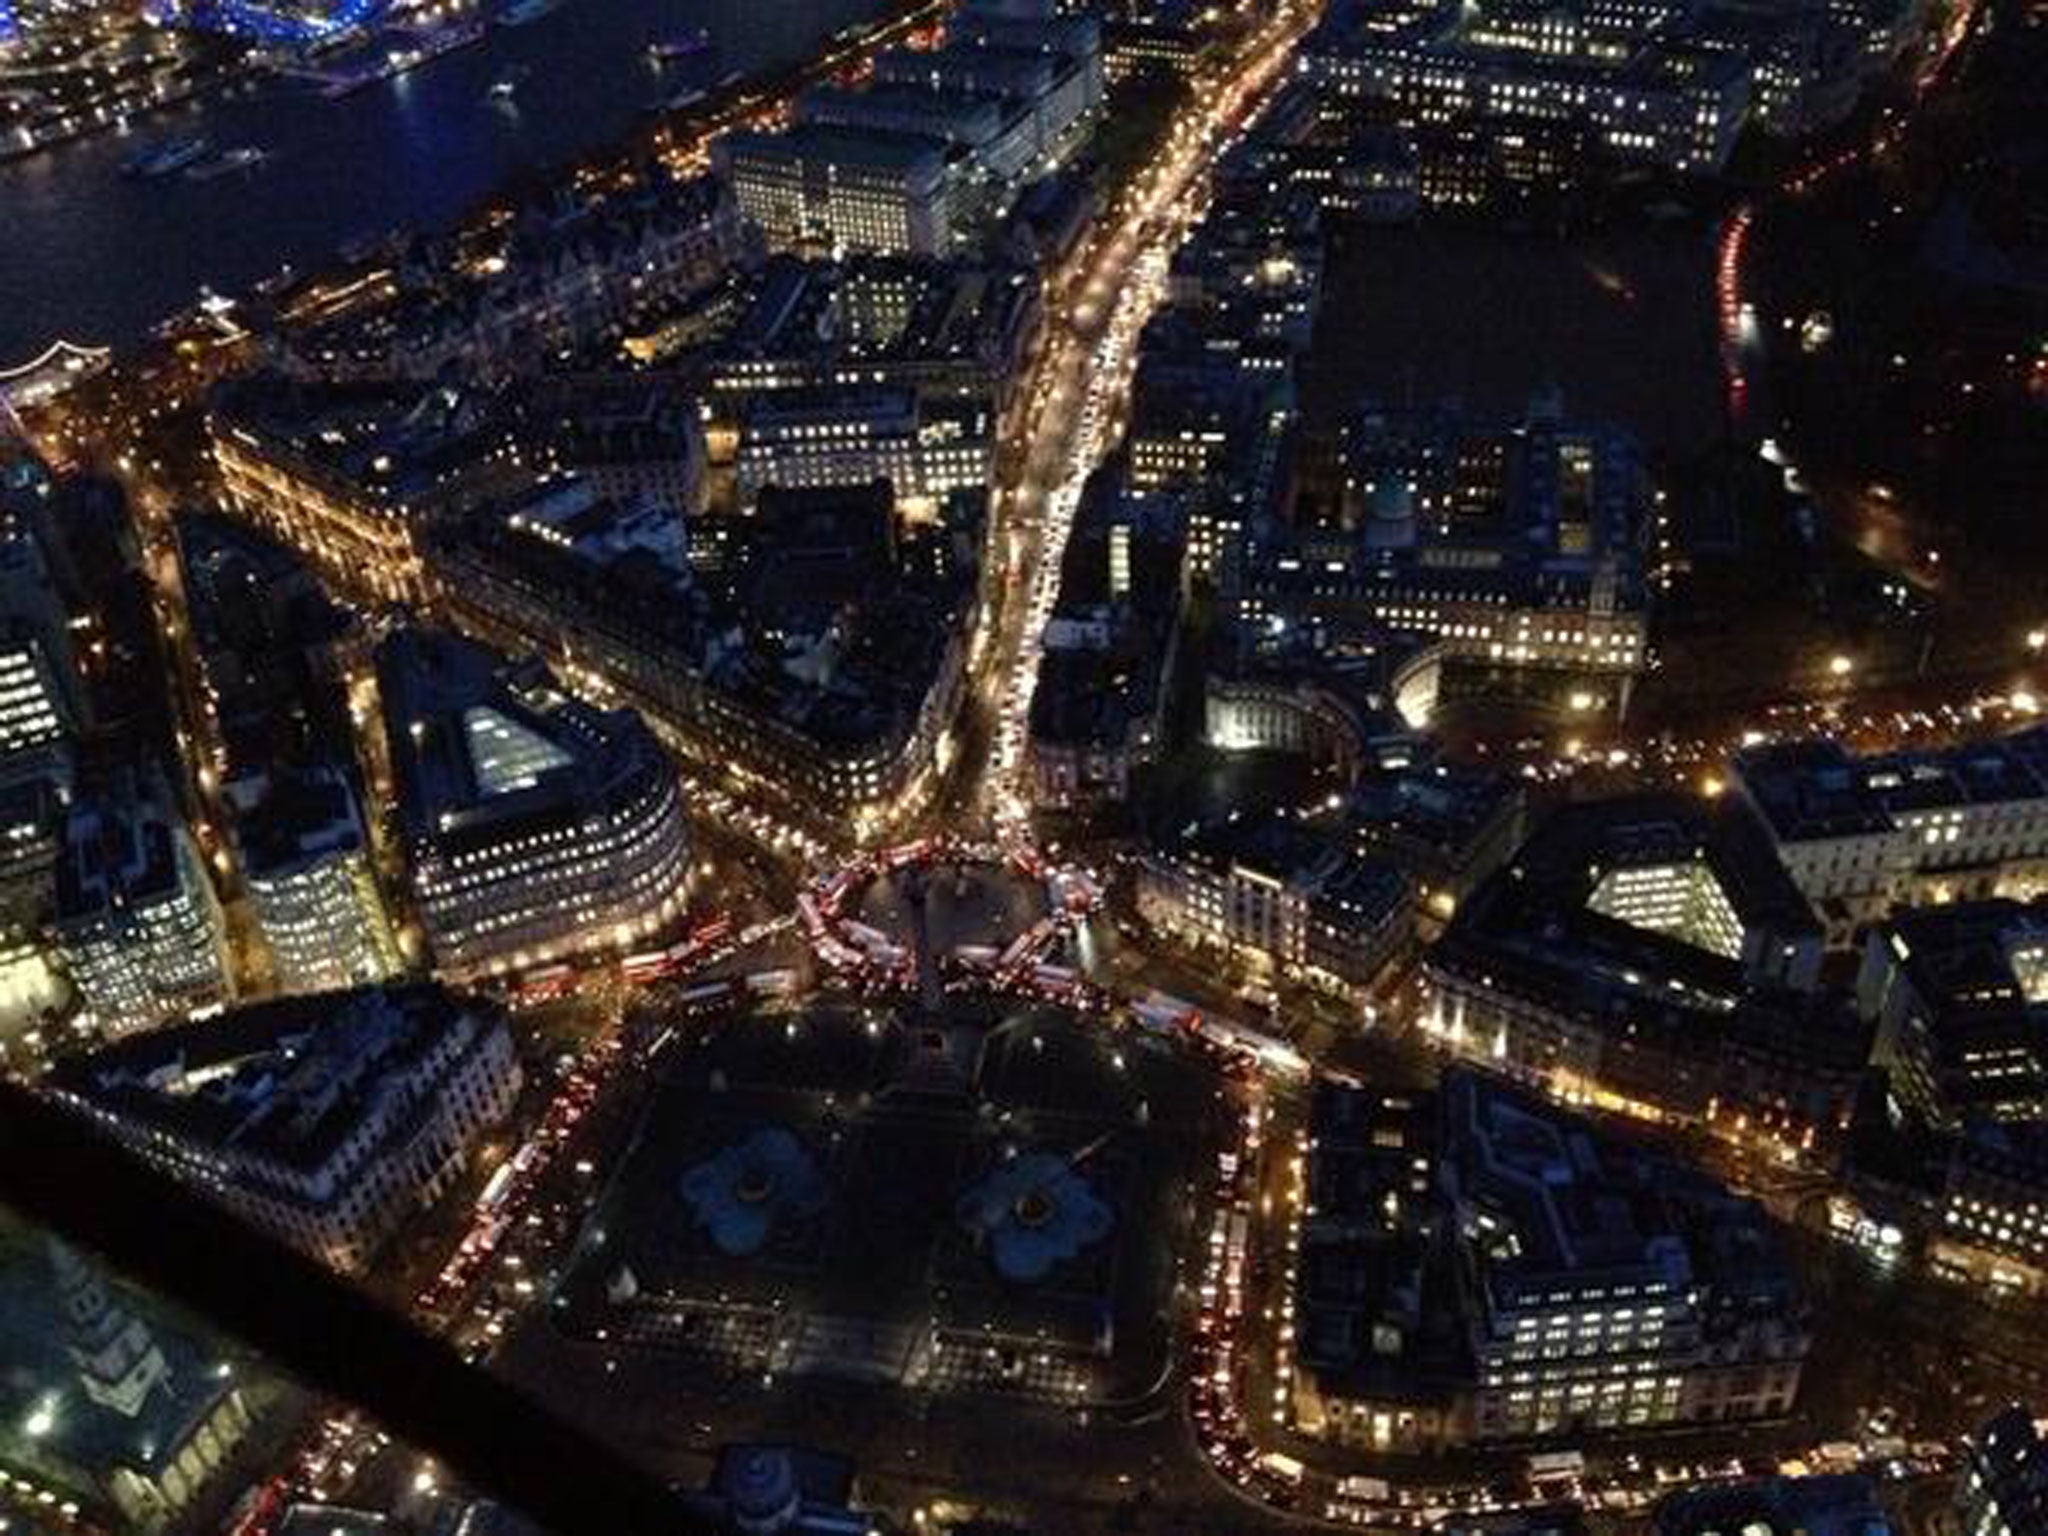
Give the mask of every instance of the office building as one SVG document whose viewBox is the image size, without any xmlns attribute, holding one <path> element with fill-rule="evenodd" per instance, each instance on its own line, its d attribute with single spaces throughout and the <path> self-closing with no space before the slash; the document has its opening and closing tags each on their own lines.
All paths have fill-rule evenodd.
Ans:
<svg viewBox="0 0 2048 1536">
<path fill-rule="evenodd" d="M 75 729 L 62 656 L 52 656 L 43 636 L 30 625 L 16 620 L 0 623 L 0 763 L 11 777 L 33 760 L 50 761 L 63 755 L 62 748 Z"/>
<path fill-rule="evenodd" d="M 623 949 L 645 940 L 682 914 L 689 861 L 688 831 L 675 769 L 639 718 L 628 710 L 598 710 L 567 695 L 539 662 L 516 664 L 472 642 L 445 633 L 401 629 L 378 648 L 378 677 L 415 904 L 438 966 L 459 974 L 519 969 L 598 948 Z"/>
<path fill-rule="evenodd" d="M 262 372 L 221 386 L 212 400 L 209 421 L 212 452 L 227 506 L 305 558 L 340 590 L 377 601 L 418 603 L 426 596 L 421 548 L 426 530 L 448 512 L 519 482 L 527 473 L 508 427 L 485 397 L 470 388 L 384 383 L 309 384 Z"/>
<path fill-rule="evenodd" d="M 714 351 L 705 400 L 719 431 L 735 432 L 751 399 L 766 392 L 834 386 L 916 390 L 926 398 L 964 400 L 1001 408 L 1040 318 L 1039 283 L 1027 270 L 1006 265 L 869 256 L 834 263 L 780 258 L 769 263 L 744 312 Z"/>
<path fill-rule="evenodd" d="M 1868 1053 L 1869 1029 L 1819 990 L 1822 930 L 1804 899 L 1774 858 L 1768 837 L 1743 806 L 1674 795 L 1635 796 L 1563 806 L 1541 821 L 1511 861 L 1465 898 L 1426 957 L 1424 1028 L 1458 1053 L 1566 1095 L 1644 1117 L 1717 1122 L 1797 1147 L 1830 1140 L 1843 1130 Z"/>
<path fill-rule="evenodd" d="M 1851 1158 L 1851 1185 L 1921 1246 L 1933 1270 L 1999 1291 L 2035 1292 L 2048 1288 L 2048 901 L 1991 900 L 1902 912 L 1868 931 L 1857 981 L 1857 1006 L 1874 1031 L 1871 1063 L 1882 1075 L 1882 1103 L 1860 1119 Z"/>
<path fill-rule="evenodd" d="M 281 776 L 238 823 L 242 862 L 257 926 L 270 953 L 274 982 L 285 993 L 335 990 L 383 981 L 401 969 L 401 957 L 375 873 L 357 799 L 347 775 L 337 767 L 325 766 Z"/>
<path fill-rule="evenodd" d="M 1974 1118 L 2048 1124 L 2048 900 L 2029 903 L 1990 901 L 1904 911 L 1868 932 L 1857 986 L 1858 1004 L 1877 1027 L 1874 1060 L 1890 1074 L 1892 1092 L 1910 1112 L 1941 1128 L 1954 1129 Z"/>
<path fill-rule="evenodd" d="M 993 96 L 1004 102 L 1008 111 L 1028 116 L 1038 168 L 1049 168 L 1070 154 L 1091 127 L 1102 102 L 1104 78 L 1100 24 L 1093 16 L 1030 15 L 992 5 L 967 5 L 955 14 L 944 45 L 936 50 L 889 49 L 874 57 L 874 80 L 881 85 L 914 87 L 937 93 L 967 93 Z"/>
<path fill-rule="evenodd" d="M 460 1173 L 478 1142 L 511 1112 L 522 1075 L 504 1020 L 487 1005 L 426 985 L 324 993 L 249 1006 L 105 1048 L 63 1063 L 51 1080 L 54 1093 L 137 1153 L 270 1233 L 345 1273 L 361 1272 L 408 1217 L 434 1202 Z"/>
<path fill-rule="evenodd" d="M 1401 953 L 1414 933 L 1414 901 L 1408 881 L 1389 863 L 1353 854 L 1344 837 L 1286 821 L 1227 823 L 1201 828 L 1166 847 L 1147 850 L 1138 863 L 1134 903 L 1141 918 L 1165 935 L 1220 956 L 1262 980 L 1307 985 L 1359 1006 L 1386 966 Z"/>
<path fill-rule="evenodd" d="M 75 775 L 77 743 L 86 724 L 84 690 L 76 670 L 72 632 L 45 557 L 42 497 L 33 491 L 0 492 L 0 1028 L 28 1027 L 61 1006 L 65 994 L 46 935 L 54 897 L 54 875 Z"/>
<path fill-rule="evenodd" d="M 733 477 L 741 506 L 752 506 L 767 486 L 799 490 L 860 487 L 887 480 L 898 503 L 906 508 L 930 505 L 958 491 L 978 491 L 987 485 L 992 462 L 994 419 L 989 408 L 971 401 L 924 401 L 912 388 L 830 387 L 773 391 L 752 397 L 740 411 Z"/>
<path fill-rule="evenodd" d="M 61 956 L 82 1004 L 83 1022 L 112 1037 L 148 1030 L 176 1017 L 224 1001 L 230 987 L 224 963 L 222 913 L 198 849 L 183 823 L 142 795 L 109 795 L 81 799 L 71 806 L 57 872 L 53 926 Z"/>
<path fill-rule="evenodd" d="M 714 166 L 730 185 L 740 211 L 759 228 L 772 249 L 819 250 L 825 253 L 871 252 L 942 256 L 950 254 L 964 234 L 957 210 L 965 153 L 942 140 L 919 135 L 837 127 L 816 121 L 776 133 L 740 129 L 721 136 L 714 145 Z"/>
<path fill-rule="evenodd" d="M 1681 29 L 1655 26 L 1656 6 L 1604 8 L 1629 15 L 1621 28 L 1600 27 L 1601 7 L 1469 6 L 1401 0 L 1354 0 L 1333 8 L 1303 45 L 1304 72 L 1333 104 L 1366 106 L 1406 126 L 1472 125 L 1499 136 L 1559 124 L 1583 131 L 1586 157 L 1613 168 L 1649 167 L 1682 175 L 1710 176 L 1724 167 L 1751 105 L 1753 75 L 1747 58 L 1692 42 Z"/>
<path fill-rule="evenodd" d="M 1250 536 L 1241 577 L 1226 585 L 1242 618 L 1254 622 L 1370 624 L 1432 642 L 1445 662 L 1504 667 L 1599 683 L 1625 702 L 1630 681 L 1648 665 L 1648 614 L 1638 543 L 1652 500 L 1635 442 L 1612 427 L 1568 418 L 1555 398 L 1539 398 L 1519 420 L 1484 423 L 1455 410 L 1406 412 L 1364 407 L 1323 454 L 1298 450 L 1281 523 Z"/>
<path fill-rule="evenodd" d="M 1736 754 L 1730 781 L 1759 812 L 1789 873 L 1840 940 L 1894 908 L 2000 896 L 2023 897 L 2048 888 L 2048 728 L 2037 728 L 2001 739 L 1978 741 L 1944 749 L 1858 756 L 1834 741 L 1816 740 L 1758 746 Z"/>
<path fill-rule="evenodd" d="M 1763 1212 L 1704 1178 L 1482 1073 L 1457 1068 L 1432 1096 L 1321 1085 L 1311 1126 L 1309 1196 L 1298 1273 L 1294 1421 L 1305 1433 L 1385 1449 L 1410 1449 L 1646 1427 L 1778 1417 L 1793 1405 L 1810 1339 L 1792 1269 Z"/>
</svg>

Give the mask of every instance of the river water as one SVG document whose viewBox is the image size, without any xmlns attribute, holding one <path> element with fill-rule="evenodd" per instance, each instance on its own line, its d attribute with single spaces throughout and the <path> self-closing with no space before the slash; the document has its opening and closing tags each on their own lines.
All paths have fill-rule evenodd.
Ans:
<svg viewBox="0 0 2048 1536">
<path fill-rule="evenodd" d="M 236 293 L 285 264 L 316 268 L 345 244 L 398 227 L 444 226 L 526 171 L 579 159 L 631 133 L 657 98 L 736 70 L 752 73 L 798 63 L 829 33 L 879 13 L 879 0 L 566 0 L 557 10 L 522 27 L 493 27 L 483 42 L 336 101 L 296 82 L 264 82 L 247 93 L 149 119 L 123 135 L 109 135 L 0 169 L 0 369 L 34 355 L 58 336 L 85 344 L 132 343 L 164 316 L 192 303 L 201 285 Z M 222 147 L 254 145 L 272 157 L 252 171 L 199 181 L 178 176 L 139 181 L 120 174 L 123 161 L 143 143 L 195 131 Z M 699 26 L 715 39 L 715 53 L 657 72 L 646 58 L 648 40 Z M 511 104 L 490 97 L 491 81 L 512 70 L 525 70 Z"/>
</svg>

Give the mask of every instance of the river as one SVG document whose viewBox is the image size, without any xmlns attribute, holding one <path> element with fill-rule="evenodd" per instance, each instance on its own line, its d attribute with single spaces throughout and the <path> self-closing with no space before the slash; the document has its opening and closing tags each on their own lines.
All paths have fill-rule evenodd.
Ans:
<svg viewBox="0 0 2048 1536">
<path fill-rule="evenodd" d="M 483 42 L 336 101 L 296 82 L 275 81 L 0 169 L 0 367 L 23 361 L 60 336 L 84 344 L 126 344 L 193 300 L 202 285 L 235 294 L 287 264 L 315 268 L 349 242 L 399 227 L 443 227 L 526 171 L 577 160 L 630 134 L 658 96 L 738 70 L 753 73 L 798 63 L 840 27 L 880 13 L 879 0 L 566 0 L 557 10 L 522 27 L 493 27 Z M 271 157 L 253 170 L 209 180 L 123 177 L 121 164 L 141 143 L 195 131 L 222 148 L 253 144 Z M 710 31 L 716 52 L 657 72 L 645 57 L 648 40 L 695 26 Z M 526 71 L 510 104 L 489 96 L 492 80 L 513 69 Z"/>
</svg>

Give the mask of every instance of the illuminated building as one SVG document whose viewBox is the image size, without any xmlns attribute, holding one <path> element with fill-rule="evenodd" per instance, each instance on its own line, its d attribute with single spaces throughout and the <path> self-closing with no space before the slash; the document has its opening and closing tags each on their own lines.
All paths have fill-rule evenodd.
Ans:
<svg viewBox="0 0 2048 1536">
<path fill-rule="evenodd" d="M 1567 1095 L 1639 1115 L 1690 1120 L 1715 1119 L 1797 1146 L 1830 1139 L 1842 1130 L 1868 1055 L 1869 1031 L 1818 991 L 1823 948 L 1820 926 L 1746 808 L 1673 794 L 1635 796 L 1563 806 L 1542 821 L 1510 862 L 1465 898 L 1425 959 L 1425 1029 L 1460 1054 Z"/>
<path fill-rule="evenodd" d="M 1761 1210 L 1707 1179 L 1478 1072 L 1458 1068 L 1431 1094 L 1390 1095 L 1327 1084 L 1318 1089 L 1298 1276 L 1294 1419 L 1306 1433 L 1382 1448 L 1405 1448 L 1776 1417 L 1792 1407 L 1810 1340 L 1794 1275 Z"/>
<path fill-rule="evenodd" d="M 1103 29 L 1105 79 L 1112 84 L 1135 77 L 1160 74 L 1186 79 L 1192 77 L 1216 52 L 1217 44 L 1187 19 L 1117 18 L 1106 20 Z"/>
<path fill-rule="evenodd" d="M 996 97 L 1010 113 L 1022 113 L 1030 119 L 1035 163 L 1045 169 L 1065 158 L 1085 137 L 1101 106 L 1104 78 L 1100 23 L 1090 15 L 1005 14 L 1001 6 L 968 4 L 954 14 L 943 46 L 935 50 L 887 49 L 874 57 L 874 80 L 881 85 L 916 87 L 937 94 L 964 93 Z"/>
<path fill-rule="evenodd" d="M 70 708 L 58 669 L 61 662 L 49 655 L 40 637 L 20 623 L 0 624 L 0 755 L 10 766 L 30 756 L 44 756 L 65 741 L 70 731 Z"/>
<path fill-rule="evenodd" d="M 594 516 L 579 537 L 536 528 L 527 502 L 479 514 L 435 549 L 436 570 L 458 623 L 504 647 L 539 654 L 568 675 L 588 676 L 643 713 L 667 741 L 705 771 L 762 796 L 805 824 L 875 826 L 922 803 L 963 696 L 967 645 L 979 616 L 977 554 L 986 493 L 979 488 L 907 506 L 885 479 L 858 486 L 762 487 L 750 517 L 706 516 L 665 534 L 612 532 Z"/>
<path fill-rule="evenodd" d="M 1622 689 L 1647 666 L 1648 623 L 1637 542 L 1651 503 L 1635 443 L 1614 429 L 1568 420 L 1552 398 L 1537 401 L 1518 423 L 1475 423 L 1456 412 L 1402 413 L 1366 407 L 1345 430 L 1326 464 L 1299 463 L 1284 525 L 1253 537 L 1238 580 L 1226 584 L 1244 620 L 1343 621 L 1429 639 L 1446 659 L 1611 679 Z"/>
<path fill-rule="evenodd" d="M 427 526 L 450 510 L 527 477 L 508 428 L 472 389 L 395 384 L 306 384 L 260 373 L 223 386 L 215 395 L 209 421 L 214 461 L 228 506 L 308 560 L 344 591 L 384 601 L 420 602 L 426 595 L 420 544 Z"/>
<path fill-rule="evenodd" d="M 196 1333 L 190 1320 L 103 1268 L 96 1259 L 11 1217 L 0 1222 L 0 1348 L 10 1365 L 0 1386 L 0 1478 L 14 1530 L 82 1529 L 150 1533 L 204 1523 L 268 1394 L 252 1387 L 242 1359 L 223 1355 L 221 1340 Z"/>
<path fill-rule="evenodd" d="M 39 508 L 25 503 L 6 509 L 0 533 L 0 1017 L 10 1025 L 29 1023 L 63 1002 L 63 985 L 53 969 L 47 926 L 55 893 L 54 877 L 73 785 L 76 738 L 86 720 L 70 625 L 44 557 Z"/>
<path fill-rule="evenodd" d="M 1204 655 L 1202 736 L 1207 745 L 1224 752 L 1276 751 L 1299 757 L 1349 783 L 1367 762 L 1414 761 L 1419 750 L 1398 709 L 1399 695 L 1418 648 L 1414 641 L 1339 625 L 1293 626 L 1277 621 L 1258 626 L 1224 620 L 1213 626 Z"/>
<path fill-rule="evenodd" d="M 1993 901 L 1907 911 L 1870 930 L 1858 982 L 1858 1002 L 1877 1025 L 1876 1060 L 1891 1075 L 1893 1092 L 1910 1111 L 1943 1128 L 1957 1128 L 1971 1117 L 2048 1123 L 2048 902 Z"/>
<path fill-rule="evenodd" d="M 801 123 L 894 135 L 905 134 L 936 140 L 970 156 L 979 171 L 1003 183 L 1030 171 L 1041 149 L 1034 115 L 988 93 L 931 89 L 920 85 L 879 85 L 860 90 L 829 84 L 812 88 L 796 99 L 796 119 Z"/>
<path fill-rule="evenodd" d="M 1940 750 L 1858 757 L 1830 740 L 1765 745 L 1740 752 L 1732 762 L 1732 783 L 1761 813 L 1787 869 L 1839 939 L 1897 906 L 2028 894 L 2048 887 L 2048 728 L 2037 728 L 1999 740 L 1978 741 Z"/>
<path fill-rule="evenodd" d="M 66 1062 L 52 1079 L 54 1093 L 134 1151 L 272 1234 L 344 1272 L 361 1272 L 409 1215 L 431 1203 L 458 1177 L 478 1140 L 511 1112 L 522 1079 L 517 1057 L 502 1018 L 486 1004 L 421 985 L 325 993 L 249 1006 L 117 1044 Z"/>
<path fill-rule="evenodd" d="M 2001 1412 L 1965 1441 L 1965 1463 L 1952 1498 L 1957 1536 L 2041 1536 L 2048 1531 L 2048 1436 L 2025 1408 L 2015 1405 Z"/>
<path fill-rule="evenodd" d="M 1464 1277 L 1479 1378 L 1474 1425 L 1480 1438 L 1639 1424 L 1779 1417 L 1792 1406 L 1808 1346 L 1792 1270 L 1760 1209 L 1665 1161 L 1596 1135 L 1584 1124 L 1469 1073 L 1454 1077 L 1443 1093 L 1449 1131 L 1441 1165 L 1460 1231 L 1471 1234 Z"/>
<path fill-rule="evenodd" d="M 883 252 L 945 255 L 966 244 L 985 210 L 1004 201 L 1013 186 L 1055 166 L 1082 141 L 1100 106 L 1103 84 L 1100 28 L 1095 19 L 969 4 L 955 12 L 940 49 L 884 49 L 872 59 L 872 85 L 859 91 L 826 84 L 798 98 L 794 126 L 777 134 L 742 130 L 724 134 L 713 146 L 714 165 L 730 183 L 741 208 L 776 249 L 820 247 L 830 252 Z"/>
<path fill-rule="evenodd" d="M 714 145 L 714 164 L 731 186 L 740 210 L 760 228 L 771 248 L 821 247 L 828 252 L 872 252 L 948 255 L 961 237 L 957 214 L 962 152 L 925 136 L 839 128 L 813 123 L 775 134 L 744 129 L 721 136 Z"/>
<path fill-rule="evenodd" d="M 567 695 L 538 662 L 515 665 L 481 646 L 445 633 L 401 629 L 379 647 L 378 667 L 385 731 L 397 783 L 400 818 L 418 912 L 439 967 L 461 975 L 523 967 L 598 948 L 626 948 L 658 932 L 682 912 L 690 840 L 675 769 L 638 717 L 626 710 L 599 711 Z"/>
<path fill-rule="evenodd" d="M 1920 1230 L 1933 1268 L 2004 1290 L 2048 1290 L 2048 903 L 1999 900 L 1905 911 L 1869 930 L 1857 983 L 1858 1006 L 1877 1031 L 1871 1061 L 1883 1074 L 1883 1110 L 1860 1123 L 1852 1169 L 1856 1185 L 1872 1192 L 1904 1226 Z"/>
<path fill-rule="evenodd" d="M 1746 58 L 1656 32 L 1651 19 L 1658 6 L 1630 7 L 1636 17 L 1612 33 L 1587 29 L 1583 18 L 1597 15 L 1598 7 L 1562 8 L 1436 4 L 1408 9 L 1374 0 L 1335 7 L 1302 47 L 1306 74 L 1328 98 L 1340 103 L 1372 103 L 1409 125 L 1430 127 L 1470 122 L 1510 130 L 1525 120 L 1582 124 L 1605 160 L 1617 166 L 1647 165 L 1694 176 L 1717 173 L 1726 163 L 1751 103 L 1751 70 Z"/>
<path fill-rule="evenodd" d="M 339 770 L 327 768 L 282 777 L 239 823 L 242 862 L 257 925 L 270 952 L 278 988 L 287 993 L 333 990 L 382 981 L 401 969 L 400 955 L 375 875 L 355 798 Z"/>
<path fill-rule="evenodd" d="M 1136 910 L 1147 923 L 1180 940 L 1215 951 L 1265 977 L 1304 983 L 1357 1003 L 1413 934 L 1414 904 L 1408 881 L 1391 864 L 1351 853 L 1346 840 L 1315 829 L 1277 822 L 1206 827 L 1166 848 L 1149 851 L 1139 861 L 1135 894 Z"/>
<path fill-rule="evenodd" d="M 348 301 L 334 304 L 331 319 L 295 325 L 281 340 L 280 367 L 308 378 L 494 381 L 531 372 L 535 359 L 560 357 L 597 344 L 605 349 L 641 315 L 710 290 L 756 254 L 725 183 L 709 174 L 676 180 L 656 162 L 644 169 L 631 189 L 576 201 L 572 212 L 513 222 L 502 254 L 484 261 L 463 260 L 449 247 L 422 242 L 398 271 L 360 280 Z"/>
<path fill-rule="evenodd" d="M 86 1018 L 109 1036 L 145 1031 L 182 1014 L 223 1001 L 229 988 L 224 966 L 222 913 L 198 851 L 185 826 L 144 798 L 83 800 L 73 805 L 58 866 L 53 927 L 66 968 L 81 998 Z"/>
<path fill-rule="evenodd" d="M 916 389 L 922 397 L 967 400 L 1001 408 L 1041 315 L 1037 280 L 1027 271 L 998 265 L 870 256 L 834 263 L 778 258 L 770 263 L 749 306 L 714 352 L 706 396 L 713 417 L 736 428 L 749 400 L 765 392 L 833 385 Z"/>
<path fill-rule="evenodd" d="M 886 480 L 900 503 L 928 502 L 986 485 L 990 472 L 994 418 L 988 409 L 971 402 L 922 402 L 913 390 L 851 387 L 779 390 L 754 396 L 742 410 L 736 447 L 735 480 L 741 505 L 752 505 L 764 488 L 812 489 L 863 486 Z"/>
</svg>

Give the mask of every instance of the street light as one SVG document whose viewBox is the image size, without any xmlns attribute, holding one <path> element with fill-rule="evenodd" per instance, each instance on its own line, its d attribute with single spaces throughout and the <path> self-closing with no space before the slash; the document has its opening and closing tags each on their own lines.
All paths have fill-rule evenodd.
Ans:
<svg viewBox="0 0 2048 1536">
<path fill-rule="evenodd" d="M 1854 660 L 1846 654 L 1838 653 L 1829 658 L 1828 669 L 1831 676 L 1838 678 L 1847 678 L 1852 674 L 1855 668 Z"/>
</svg>

